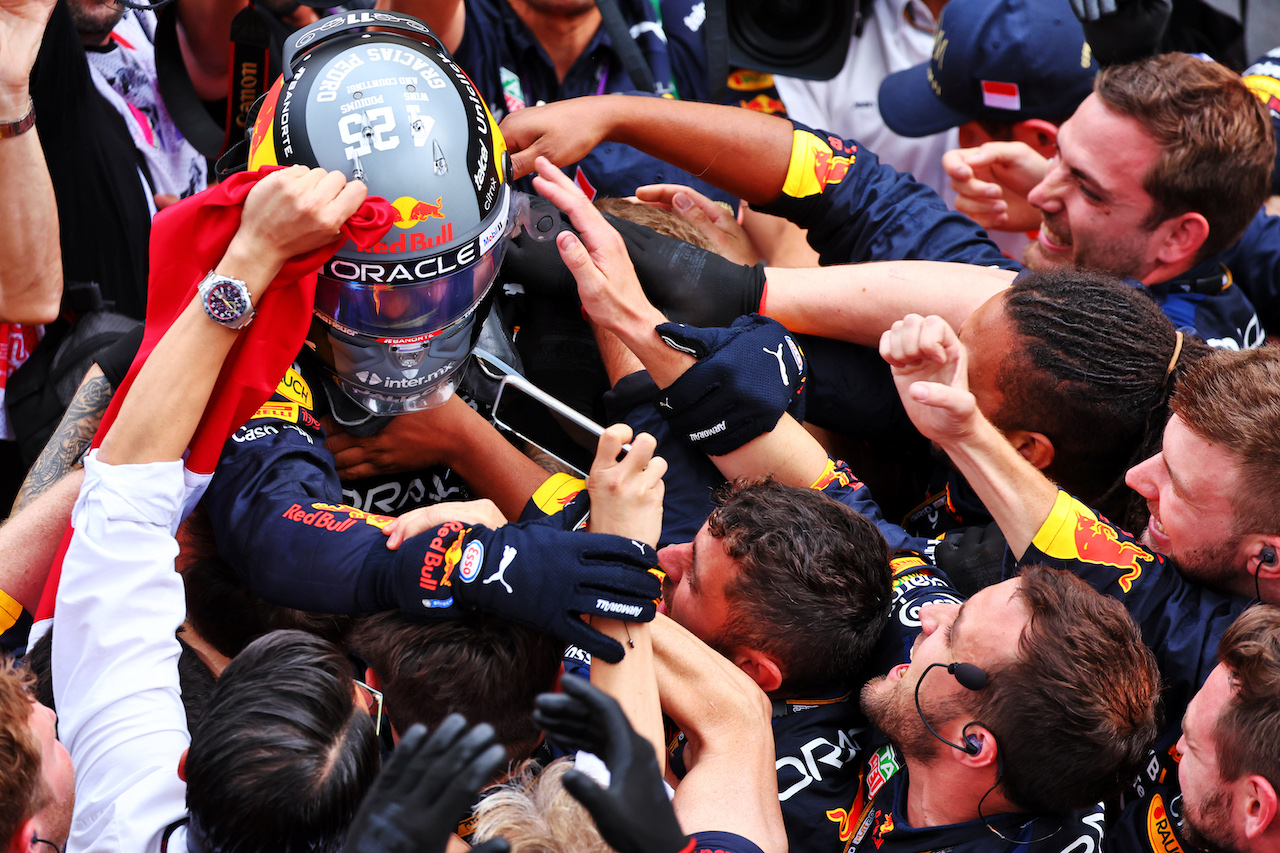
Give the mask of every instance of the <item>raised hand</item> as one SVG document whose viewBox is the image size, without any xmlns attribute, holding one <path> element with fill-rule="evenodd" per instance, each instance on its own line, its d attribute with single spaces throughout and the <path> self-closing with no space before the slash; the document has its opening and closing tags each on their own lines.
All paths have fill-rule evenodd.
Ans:
<svg viewBox="0 0 1280 853">
<path fill-rule="evenodd" d="M 890 365 L 899 394 L 912 421 L 925 437 L 942 444 L 963 439 L 972 433 L 981 417 L 967 383 L 967 353 L 953 329 L 940 317 L 909 314 L 886 331 L 880 341 L 879 353 Z"/>
<path fill-rule="evenodd" d="M 401 739 L 392 756 L 371 787 L 348 832 L 344 853 L 443 853 L 461 817 L 480 790 L 496 776 L 507 760 L 506 749 L 496 742 L 494 729 L 486 723 L 470 728 L 459 714 L 448 715 L 429 738 L 423 725 L 414 724 Z M 481 853 L 506 853 L 510 846 L 499 838 L 472 849 Z"/>
<path fill-rule="evenodd" d="M 628 328 L 646 327 L 650 329 L 666 319 L 649 302 L 642 289 L 622 238 L 586 198 L 580 189 L 544 157 L 537 160 L 538 175 L 533 182 L 536 190 L 568 215 L 578 233 L 562 231 L 556 240 L 562 259 L 578 283 L 578 292 L 584 309 L 594 322 L 612 331 L 619 332 Z"/>
<path fill-rule="evenodd" d="M 615 424 L 607 429 L 598 441 L 597 450 L 587 481 L 591 502 L 590 528 L 593 532 L 610 533 L 638 540 L 656 547 L 661 530 L 664 489 L 663 477 L 668 467 L 663 457 L 653 456 L 657 441 L 646 432 L 632 438 L 632 429 L 625 424 Z M 626 442 L 631 442 L 631 449 L 623 459 L 618 458 Z"/>
<path fill-rule="evenodd" d="M 279 268 L 291 258 L 338 242 L 342 238 L 339 229 L 359 208 L 368 193 L 364 183 L 347 180 L 342 172 L 299 166 L 293 166 L 267 175 L 255 184 L 246 197 L 240 226 L 227 253 L 258 260 L 262 266 Z"/>
<path fill-rule="evenodd" d="M 681 829 L 665 791 L 652 744 L 635 731 L 617 701 L 581 678 L 566 675 L 561 682 L 563 693 L 540 695 L 536 701 L 534 720 L 556 741 L 567 748 L 599 754 L 610 771 L 610 786 L 604 789 L 580 771 L 571 771 L 563 777 L 564 788 L 587 808 L 606 843 L 621 853 L 676 853 L 687 846 L 688 838 Z"/>
</svg>

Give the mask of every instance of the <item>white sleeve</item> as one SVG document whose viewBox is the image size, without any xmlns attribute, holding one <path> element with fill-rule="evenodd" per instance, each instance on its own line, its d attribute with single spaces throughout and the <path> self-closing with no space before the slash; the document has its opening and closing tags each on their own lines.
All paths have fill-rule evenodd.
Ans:
<svg viewBox="0 0 1280 853">
<path fill-rule="evenodd" d="M 189 490 L 180 461 L 114 466 L 98 462 L 94 453 L 86 461 L 84 482 L 72 516 L 74 532 L 64 559 L 57 598 L 51 667 L 61 740 L 70 752 L 76 775 L 76 802 L 68 851 L 157 850 L 163 827 L 185 815 L 185 784 L 177 777 L 177 764 L 189 741 L 177 670 L 180 647 L 174 634 L 186 615 L 183 582 L 173 567 L 178 548 L 173 535 Z"/>
</svg>

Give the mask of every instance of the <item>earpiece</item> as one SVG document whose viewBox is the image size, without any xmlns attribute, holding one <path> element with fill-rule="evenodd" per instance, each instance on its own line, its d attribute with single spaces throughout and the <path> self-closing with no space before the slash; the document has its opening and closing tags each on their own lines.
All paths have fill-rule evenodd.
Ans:
<svg viewBox="0 0 1280 853">
<path fill-rule="evenodd" d="M 1260 553 L 1260 565 L 1273 565 L 1276 563 L 1277 557 L 1275 549 L 1270 546 L 1265 546 Z"/>
<path fill-rule="evenodd" d="M 966 747 L 965 752 L 971 755 L 976 755 L 982 751 L 983 745 L 982 740 L 975 735 L 965 735 L 965 741 Z"/>
</svg>

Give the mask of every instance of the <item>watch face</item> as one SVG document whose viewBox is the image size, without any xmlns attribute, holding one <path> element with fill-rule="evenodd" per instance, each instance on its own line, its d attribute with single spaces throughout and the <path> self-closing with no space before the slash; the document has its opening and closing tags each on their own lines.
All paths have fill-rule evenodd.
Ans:
<svg viewBox="0 0 1280 853">
<path fill-rule="evenodd" d="M 209 313 L 220 322 L 233 322 L 239 319 L 250 310 L 250 305 L 246 299 L 243 291 L 233 283 L 222 282 L 214 285 L 209 291 L 206 302 Z"/>
</svg>

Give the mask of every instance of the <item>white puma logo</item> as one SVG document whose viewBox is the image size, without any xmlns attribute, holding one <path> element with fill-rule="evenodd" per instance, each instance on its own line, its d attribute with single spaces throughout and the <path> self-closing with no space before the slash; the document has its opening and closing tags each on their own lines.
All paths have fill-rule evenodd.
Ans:
<svg viewBox="0 0 1280 853">
<path fill-rule="evenodd" d="M 789 386 L 789 380 L 786 373 L 785 364 L 783 360 L 783 352 L 784 344 L 780 343 L 776 352 L 768 348 L 761 348 L 764 352 L 774 356 L 777 359 L 781 376 L 784 386 Z"/>
<path fill-rule="evenodd" d="M 504 547 L 503 556 L 497 572 L 482 582 L 486 585 L 495 582 L 500 582 L 509 594 L 513 594 L 513 589 L 505 579 L 504 574 L 506 569 L 514 559 L 518 552 L 518 548 L 508 545 Z"/>
<path fill-rule="evenodd" d="M 646 553 L 645 550 L 645 545 L 635 540 L 630 540 L 639 550 L 642 556 Z"/>
</svg>

